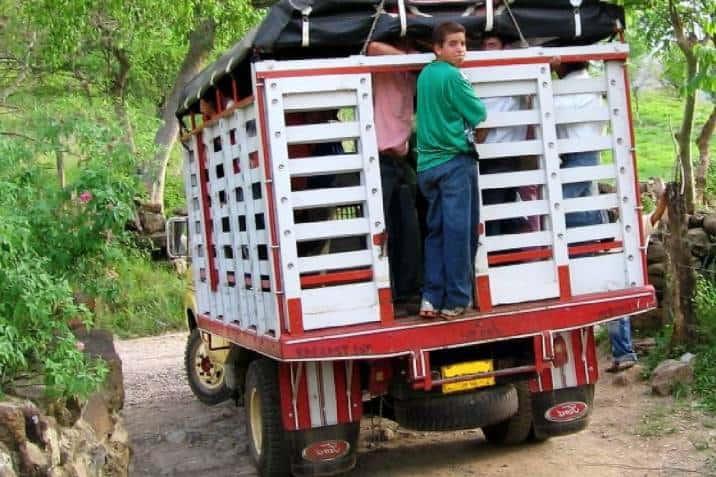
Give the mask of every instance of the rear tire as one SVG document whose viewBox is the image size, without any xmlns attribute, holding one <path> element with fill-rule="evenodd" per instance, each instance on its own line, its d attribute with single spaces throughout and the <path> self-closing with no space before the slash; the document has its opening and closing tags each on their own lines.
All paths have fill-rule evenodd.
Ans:
<svg viewBox="0 0 716 477">
<path fill-rule="evenodd" d="M 532 403 L 529 388 L 527 382 L 519 382 L 514 384 L 518 398 L 518 413 L 506 420 L 490 426 L 486 426 L 482 429 L 487 441 L 493 444 L 500 445 L 515 445 L 525 442 L 529 437 L 532 430 L 533 424 Z"/>
<path fill-rule="evenodd" d="M 471 392 L 451 395 L 432 394 L 410 399 L 394 399 L 395 419 L 401 426 L 419 431 L 442 431 L 470 429 L 491 425 L 507 419 L 514 415 L 518 410 L 518 398 L 516 389 L 511 385 L 500 385 Z"/>
<path fill-rule="evenodd" d="M 185 368 L 189 385 L 193 393 L 200 401 L 208 405 L 215 405 L 232 398 L 232 393 L 225 383 L 224 368 L 222 364 L 213 362 L 208 355 L 206 345 L 201 338 L 200 329 L 194 328 L 188 337 L 185 352 Z"/>
<path fill-rule="evenodd" d="M 290 459 L 289 446 L 282 423 L 277 364 L 273 361 L 265 358 L 261 358 L 251 362 L 247 370 L 245 392 L 246 430 L 249 442 L 249 449 L 260 477 L 284 477 L 290 475 Z"/>
</svg>

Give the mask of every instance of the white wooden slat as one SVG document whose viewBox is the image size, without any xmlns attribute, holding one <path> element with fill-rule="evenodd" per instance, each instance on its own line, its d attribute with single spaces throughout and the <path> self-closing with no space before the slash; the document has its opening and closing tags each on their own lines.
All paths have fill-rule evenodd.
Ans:
<svg viewBox="0 0 716 477">
<path fill-rule="evenodd" d="M 618 290 L 626 288 L 628 284 L 626 280 L 626 262 L 624 253 L 607 253 L 589 257 L 577 258 L 571 259 L 569 264 L 571 283 L 571 288 L 573 295 L 577 295 Z"/>
<path fill-rule="evenodd" d="M 574 79 L 574 78 L 555 80 L 553 82 L 553 90 L 555 96 L 572 94 L 591 93 L 604 93 L 607 88 L 606 78 L 603 76 L 586 79 Z"/>
<path fill-rule="evenodd" d="M 358 219 L 338 220 L 332 220 L 320 222 L 304 223 L 295 225 L 295 236 L 297 241 L 313 240 L 342 237 L 358 235 L 367 235 L 370 231 L 370 225 L 367 218 L 356 218 Z"/>
<path fill-rule="evenodd" d="M 557 109 L 556 112 L 557 117 L 555 122 L 558 124 L 567 124 L 591 122 L 605 122 L 610 120 L 610 113 L 608 107 L 598 107 L 596 108 L 580 109 L 579 111 L 563 110 Z"/>
<path fill-rule="evenodd" d="M 284 95 L 284 111 L 288 112 L 337 109 L 354 106 L 357 104 L 357 96 L 355 90 L 342 90 L 338 91 L 324 91 L 313 93 L 289 93 Z"/>
<path fill-rule="evenodd" d="M 608 210 L 619 206 L 618 200 L 616 194 L 602 194 L 586 197 L 582 197 L 566 199 L 563 200 L 563 209 L 565 213 L 579 212 L 583 211 L 600 210 Z"/>
<path fill-rule="evenodd" d="M 308 176 L 325 173 L 339 173 L 359 171 L 363 168 L 363 160 L 361 156 L 357 154 L 349 154 L 347 155 L 337 155 L 313 157 L 309 157 L 289 160 L 289 169 L 291 176 L 297 177 Z"/>
<path fill-rule="evenodd" d="M 545 184 L 546 179 L 542 170 L 531 170 L 527 171 L 520 171 L 504 173 L 484 174 L 479 176 L 479 185 L 481 190 L 511 187 L 515 187 L 533 185 L 540 185 Z"/>
<path fill-rule="evenodd" d="M 259 141 L 257 136 L 247 138 L 245 147 L 247 152 L 248 153 L 257 151 L 259 148 Z"/>
<path fill-rule="evenodd" d="M 354 187 L 333 188 L 329 195 L 323 190 L 298 191 L 291 194 L 293 206 L 296 209 L 326 206 L 343 205 L 364 201 L 366 197 L 366 192 L 363 186 L 358 186 Z"/>
<path fill-rule="evenodd" d="M 540 67 L 549 68 L 545 65 L 531 64 L 525 65 L 514 65 L 510 68 L 490 67 L 484 67 L 464 68 L 462 71 L 471 83 L 476 84 L 498 82 L 526 80 L 534 79 L 537 75 Z"/>
<path fill-rule="evenodd" d="M 609 223 L 605 224 L 601 224 L 571 228 L 567 229 L 567 242 L 571 244 L 595 240 L 610 239 L 621 240 L 622 236 L 621 226 L 616 223 Z"/>
<path fill-rule="evenodd" d="M 480 214 L 480 219 L 486 221 L 519 217 L 526 217 L 538 215 L 545 215 L 549 213 L 549 202 L 546 200 L 532 200 L 534 201 L 515 202 L 500 204 L 482 206 Z"/>
<path fill-rule="evenodd" d="M 288 144 L 296 144 L 338 141 L 349 138 L 358 138 L 360 134 L 359 122 L 353 121 L 351 122 L 334 122 L 308 125 L 290 126 L 286 127 L 287 140 Z"/>
<path fill-rule="evenodd" d="M 377 291 L 374 283 L 370 282 L 361 283 L 346 285 L 341 285 L 332 287 L 307 289 L 302 291 L 302 311 L 304 315 L 309 314 L 317 314 L 361 308 L 377 304 Z"/>
<path fill-rule="evenodd" d="M 610 179 L 614 179 L 616 176 L 615 168 L 613 164 L 608 164 L 604 165 L 566 168 L 559 170 L 560 180 L 563 184 L 586 181 L 590 181 Z"/>
<path fill-rule="evenodd" d="M 551 298 L 559 296 L 559 284 L 557 279 L 555 262 L 551 260 L 496 267 L 490 268 L 489 273 L 492 303 L 496 305 L 514 303 Z"/>
<path fill-rule="evenodd" d="M 274 89 L 273 85 L 275 82 L 283 93 L 320 93 L 347 90 L 355 90 L 359 86 L 359 82 L 361 78 L 357 75 L 338 75 L 332 75 L 284 77 L 279 80 L 269 80 L 268 85 L 270 89 Z M 277 66 L 282 66 L 293 62 L 289 61 L 281 61 Z M 345 58 L 338 62 L 346 65 Z M 308 62 L 318 62 L 321 60 L 313 59 Z"/>
<path fill-rule="evenodd" d="M 543 146 L 540 140 L 528 140 L 506 143 L 484 144 L 478 144 L 476 148 L 480 156 L 480 160 L 494 158 L 513 157 L 529 155 L 541 155 L 543 152 Z"/>
<path fill-rule="evenodd" d="M 539 112 L 535 110 L 522 110 L 518 111 L 498 112 L 491 112 L 485 121 L 479 125 L 479 129 L 493 128 L 498 127 L 520 126 L 525 125 L 539 124 L 540 120 Z"/>
<path fill-rule="evenodd" d="M 316 271 L 341 269 L 368 266 L 372 264 L 372 255 L 370 250 L 361 250 L 358 251 L 338 253 L 299 258 L 298 261 L 298 268 L 300 273 L 316 272 Z"/>
<path fill-rule="evenodd" d="M 511 234 L 492 236 L 486 236 L 483 240 L 488 252 L 540 246 L 544 246 L 552 244 L 552 237 L 550 231 L 540 231 L 518 234 Z"/>
<path fill-rule="evenodd" d="M 353 309 L 316 314 L 303 314 L 303 328 L 308 331 L 317 329 L 376 322 L 380 321 L 379 306 L 378 304 Z M 325 289 L 332 290 L 333 286 Z"/>
<path fill-rule="evenodd" d="M 484 84 L 477 84 L 473 86 L 479 98 L 482 98 L 512 96 L 526 96 L 535 94 L 537 87 L 536 81 L 532 80 L 523 80 L 519 81 L 514 81 Z"/>
<path fill-rule="evenodd" d="M 612 149 L 612 138 L 609 136 L 593 136 L 591 137 L 568 139 L 559 139 L 557 142 L 559 154 L 562 154 L 579 152 L 608 150 Z"/>
</svg>

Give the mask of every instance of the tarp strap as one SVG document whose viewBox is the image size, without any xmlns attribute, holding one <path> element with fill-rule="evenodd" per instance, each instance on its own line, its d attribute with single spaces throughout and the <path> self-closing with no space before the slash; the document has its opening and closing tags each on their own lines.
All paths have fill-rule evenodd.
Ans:
<svg viewBox="0 0 716 477">
<path fill-rule="evenodd" d="M 575 37 L 580 37 L 582 34 L 582 30 L 581 17 L 580 8 L 575 8 L 574 11 L 575 34 Z"/>
<path fill-rule="evenodd" d="M 312 7 L 307 7 L 301 10 L 302 16 L 302 44 L 301 42 L 302 47 L 308 47 L 310 43 L 310 21 L 309 17 L 312 11 Z"/>
<path fill-rule="evenodd" d="M 361 50 L 360 54 L 365 56 L 367 49 L 368 45 L 370 42 L 381 14 L 384 13 L 384 8 L 385 0 L 381 0 L 381 3 L 376 7 L 376 11 L 371 27 Z"/>
<path fill-rule="evenodd" d="M 485 31 L 488 32 L 493 30 L 494 24 L 494 9 L 493 0 L 486 0 L 485 4 L 486 10 L 486 20 Z"/>
<path fill-rule="evenodd" d="M 407 30 L 407 20 L 405 4 L 405 0 L 398 0 L 398 4 L 400 21 L 400 28 L 401 26 L 400 35 L 401 37 L 405 37 Z"/>
<path fill-rule="evenodd" d="M 524 36 L 520 28 L 518 23 L 515 18 L 509 5 L 510 1 L 506 0 L 503 3 L 513 23 L 520 38 L 520 46 L 524 48 L 530 47 Z"/>
</svg>

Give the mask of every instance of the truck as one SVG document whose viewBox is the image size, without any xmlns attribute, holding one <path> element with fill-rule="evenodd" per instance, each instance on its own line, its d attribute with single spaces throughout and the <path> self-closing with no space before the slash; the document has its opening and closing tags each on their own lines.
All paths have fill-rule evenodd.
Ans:
<svg viewBox="0 0 716 477">
<path fill-rule="evenodd" d="M 518 142 L 476 145 L 481 160 L 534 156 L 535 168 L 480 175 L 479 190 L 532 187 L 540 192 L 529 200 L 480 205 L 479 247 L 475 257 L 474 308 L 453 321 L 395 316 L 392 298 L 385 226 L 373 104 L 372 75 L 379 72 L 418 71 L 435 57 L 429 52 L 387 56 L 365 56 L 358 51 L 366 39 L 390 40 L 395 36 L 424 34 L 428 4 L 469 4 L 473 2 L 344 2 L 308 2 L 314 9 L 297 10 L 296 2 L 278 2 L 261 25 L 187 85 L 177 114 L 181 121 L 188 218 L 169 222 L 170 252 L 186 247 L 191 260 L 193 289 L 186 300 L 188 335 L 185 362 L 190 386 L 200 400 L 210 405 L 233 399 L 244 407 L 250 451 L 260 476 L 336 475 L 355 466 L 361 417 L 378 413 L 412 430 L 437 431 L 481 428 L 488 442 L 509 445 L 577 432 L 586 427 L 594 404 L 594 387 L 599 375 L 594 325 L 653 309 L 656 295 L 648 282 L 627 73 L 628 45 L 619 40 L 595 44 L 595 37 L 611 35 L 620 22 L 611 15 L 599 33 L 592 8 L 605 8 L 602 2 L 580 2 L 562 12 L 573 22 L 554 44 L 493 51 L 468 51 L 462 70 L 480 97 L 518 96 L 530 99 L 523 110 L 490 113 L 481 128 L 528 126 L 534 134 Z M 517 23 L 501 22 L 502 15 L 520 18 L 520 1 L 511 7 L 489 1 L 473 17 L 435 12 L 430 22 L 456 18 L 480 34 L 495 29 L 519 30 Z M 395 3 L 395 12 L 378 10 L 364 21 L 348 21 L 346 28 L 364 28 L 363 37 L 347 39 L 324 25 L 347 8 L 387 8 Z M 597 72 L 588 78 L 553 79 L 549 62 L 556 57 L 562 62 L 591 62 Z M 522 217 L 538 217 L 538 226 L 519 233 L 487 235 L 487 222 Z M 560 95 L 595 94 L 604 97 L 601 106 L 570 113 L 554 106 Z M 599 121 L 605 126 L 602 134 L 577 140 L 557 137 L 558 125 Z M 560 154 L 599 150 L 600 164 L 560 169 Z M 291 152 L 293 145 L 342 143 L 342 153 L 305 157 Z M 603 212 L 604 223 L 566 228 L 565 214 L 596 210 Z M 592 182 L 591 196 L 564 198 L 564 183 Z M 288 119 L 292 113 L 329 112 L 313 122 L 296 124 Z M 299 182 L 316 176 L 342 180 Z M 544 28 L 564 29 L 559 21 Z"/>
</svg>

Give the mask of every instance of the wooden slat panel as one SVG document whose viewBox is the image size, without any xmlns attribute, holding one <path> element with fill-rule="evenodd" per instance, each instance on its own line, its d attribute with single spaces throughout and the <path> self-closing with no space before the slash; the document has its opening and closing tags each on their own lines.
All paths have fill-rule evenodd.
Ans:
<svg viewBox="0 0 716 477">
<path fill-rule="evenodd" d="M 528 155 L 540 155 L 543 151 L 541 142 L 538 140 L 529 140 L 527 141 L 522 141 L 506 143 L 486 144 L 477 144 L 477 150 L 481 159 L 523 156 Z"/>
<path fill-rule="evenodd" d="M 287 144 L 311 143 L 328 142 L 338 141 L 349 138 L 356 138 L 360 136 L 359 122 L 353 121 L 351 122 L 335 122 L 309 125 L 291 126 L 286 127 Z"/>
<path fill-rule="evenodd" d="M 570 139 L 558 139 L 558 150 L 560 154 L 572 153 L 576 152 L 597 151 L 608 150 L 612 149 L 612 138 L 609 136 L 592 136 L 594 137 Z"/>
<path fill-rule="evenodd" d="M 372 254 L 370 250 L 362 250 L 358 251 L 330 254 L 300 258 L 298 259 L 299 273 L 305 273 L 326 270 L 332 270 L 368 266 L 372 264 Z"/>
<path fill-rule="evenodd" d="M 362 283 L 322 288 L 318 288 L 303 290 L 302 295 L 302 309 L 304 315 L 322 313 L 354 309 L 377 304 L 377 293 L 375 285 L 371 282 Z"/>
<path fill-rule="evenodd" d="M 356 90 L 343 90 L 341 91 L 325 91 L 314 93 L 306 93 L 288 94 L 284 95 L 284 111 L 289 112 L 334 109 L 355 106 L 357 102 Z"/>
<path fill-rule="evenodd" d="M 366 193 L 364 187 L 358 186 L 356 187 L 334 188 L 328 193 L 324 190 L 317 190 L 294 192 L 291 194 L 293 207 L 296 209 L 325 206 L 329 206 L 349 204 L 364 201 Z"/>
<path fill-rule="evenodd" d="M 571 283 L 571 287 L 573 295 L 577 295 L 589 293 L 612 291 L 623 289 L 627 286 L 626 275 L 626 261 L 624 253 L 609 253 L 590 257 L 578 258 L 574 258 L 570 260 L 569 264 Z"/>
<path fill-rule="evenodd" d="M 490 268 L 489 272 L 492 303 L 497 304 L 517 303 L 550 298 L 559 296 L 559 285 L 557 280 L 555 262 L 551 260 L 534 262 Z"/>
<path fill-rule="evenodd" d="M 584 242 L 594 240 L 608 239 L 611 238 L 620 241 L 622 233 L 620 225 L 613 223 L 609 223 L 607 224 L 602 224 L 587 226 L 571 228 L 567 230 L 567 243 L 573 243 Z"/>
<path fill-rule="evenodd" d="M 552 241 L 551 231 L 540 231 L 534 232 L 518 234 L 512 234 L 493 236 L 486 236 L 483 240 L 488 252 L 514 249 L 530 247 L 551 245 Z"/>
<path fill-rule="evenodd" d="M 487 221 L 494 220 L 518 217 L 540 215 L 545 215 L 549 213 L 549 203 L 545 200 L 533 200 L 535 201 L 515 202 L 500 204 L 483 206 L 481 210 L 482 215 L 481 220 Z"/>
<path fill-rule="evenodd" d="M 508 68 L 492 67 L 479 67 L 462 69 L 462 71 L 472 83 L 484 83 L 527 80 L 533 80 L 537 74 L 540 65 L 532 64 L 527 65 L 514 65 Z"/>
<path fill-rule="evenodd" d="M 563 201 L 563 209 L 565 213 L 596 210 L 606 210 L 618 207 L 618 200 L 616 194 L 603 194 L 594 196 L 565 199 Z"/>
<path fill-rule="evenodd" d="M 358 219 L 338 220 L 333 220 L 321 222 L 305 223 L 295 225 L 295 236 L 297 241 L 311 240 L 342 237 L 365 234 L 370 233 L 370 225 L 367 218 L 356 218 Z"/>
<path fill-rule="evenodd" d="M 554 94 L 555 96 L 562 95 L 585 93 L 602 93 L 606 91 L 606 78 L 603 76 L 599 77 L 586 79 L 566 79 L 556 80 L 552 81 Z"/>
<path fill-rule="evenodd" d="M 615 165 L 611 164 L 607 164 L 605 165 L 592 166 L 565 168 L 560 170 L 560 179 L 563 184 L 584 181 L 602 180 L 607 179 L 612 179 L 616 177 Z"/>
<path fill-rule="evenodd" d="M 558 109 L 556 111 L 556 124 L 566 124 L 590 122 L 610 121 L 610 113 L 607 107 L 599 107 L 597 108 L 581 109 L 577 111 L 562 110 Z"/>
<path fill-rule="evenodd" d="M 544 171 L 540 170 L 533 170 L 529 171 L 521 171 L 504 173 L 484 174 L 479 176 L 479 185 L 481 190 L 532 185 L 540 185 L 545 183 Z"/>
<path fill-rule="evenodd" d="M 533 80 L 527 80 L 503 82 L 488 84 L 477 84 L 473 86 L 479 98 L 482 98 L 512 96 L 523 96 L 535 94 L 537 89 L 537 85 L 536 80 L 532 79 Z"/>
<path fill-rule="evenodd" d="M 488 128 L 540 124 L 540 116 L 538 110 L 522 110 L 520 111 L 496 112 L 490 112 L 485 122 L 479 124 L 479 129 Z M 606 113 L 608 118 L 608 110 Z"/>
<path fill-rule="evenodd" d="M 361 156 L 356 154 L 348 155 L 337 155 L 314 157 L 309 157 L 289 160 L 289 169 L 292 176 L 310 176 L 325 173 L 336 173 L 358 171 L 363 168 L 363 160 Z"/>
</svg>

